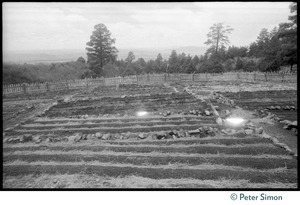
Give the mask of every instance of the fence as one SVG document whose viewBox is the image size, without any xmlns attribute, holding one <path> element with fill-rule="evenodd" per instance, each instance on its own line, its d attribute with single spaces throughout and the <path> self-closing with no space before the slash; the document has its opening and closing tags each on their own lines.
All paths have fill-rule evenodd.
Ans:
<svg viewBox="0 0 300 205">
<path fill-rule="evenodd" d="M 86 79 L 76 80 L 71 80 L 56 82 L 37 83 L 31 84 L 23 84 L 3 85 L 3 96 L 11 94 L 23 94 L 38 93 L 54 91 L 86 88 L 98 86 L 107 86 L 123 84 L 137 84 L 142 85 L 157 84 L 161 84 L 167 82 L 197 82 L 220 81 L 230 81 L 239 80 L 249 82 L 261 81 L 278 82 L 282 83 L 287 82 L 297 82 L 297 73 L 291 73 L 275 72 L 271 73 L 251 72 L 229 72 L 225 73 L 209 73 L 187 74 L 180 73 L 172 74 L 174 73 L 166 74 L 149 74 L 120 77 L 103 78 L 105 77 L 97 78 Z"/>
</svg>

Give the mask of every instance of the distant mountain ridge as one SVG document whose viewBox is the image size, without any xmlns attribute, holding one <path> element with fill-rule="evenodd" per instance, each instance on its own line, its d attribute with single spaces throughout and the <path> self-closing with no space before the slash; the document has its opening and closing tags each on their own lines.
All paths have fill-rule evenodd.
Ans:
<svg viewBox="0 0 300 205">
<path fill-rule="evenodd" d="M 80 57 L 87 58 L 85 50 L 71 49 L 66 49 L 62 50 L 43 50 L 37 51 L 39 50 L 33 51 L 3 51 L 3 62 L 10 63 L 29 63 L 33 64 L 42 63 L 54 63 L 61 62 L 76 61 Z M 184 46 L 186 47 L 166 48 L 120 48 L 118 54 L 118 59 L 126 59 L 129 52 L 132 51 L 137 59 L 140 58 L 144 58 L 146 61 L 151 59 L 155 59 L 160 52 L 164 59 L 168 59 L 171 54 L 172 50 L 176 50 L 177 53 L 184 53 L 187 55 L 191 55 L 192 57 L 196 55 L 201 56 L 199 55 L 204 55 L 207 49 L 206 47 L 188 46 Z"/>
</svg>

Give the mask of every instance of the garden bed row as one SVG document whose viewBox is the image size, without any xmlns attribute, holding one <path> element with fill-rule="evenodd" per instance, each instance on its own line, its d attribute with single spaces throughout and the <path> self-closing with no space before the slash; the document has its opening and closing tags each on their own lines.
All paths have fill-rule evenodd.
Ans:
<svg viewBox="0 0 300 205">
<path fill-rule="evenodd" d="M 95 161 L 103 163 L 111 162 L 119 164 L 146 165 L 150 166 L 176 164 L 176 163 L 187 164 L 190 166 L 196 165 L 207 164 L 207 163 L 213 165 L 213 164 L 230 166 L 236 166 L 249 168 L 262 169 L 262 170 L 269 169 L 283 168 L 290 169 L 297 169 L 297 163 L 295 159 L 291 158 L 290 159 L 277 157 L 258 157 L 246 156 L 242 157 L 230 156 L 225 155 L 223 156 L 218 155 L 214 156 L 209 156 L 201 155 L 200 157 L 186 156 L 151 156 L 135 155 L 135 153 L 126 153 L 117 155 L 113 154 L 90 153 L 90 152 L 80 154 L 76 154 L 72 153 L 70 154 L 62 152 L 57 153 L 53 152 L 50 154 L 44 151 L 40 152 L 35 152 L 15 154 L 4 155 L 3 160 L 3 164 L 10 162 L 19 160 L 29 162 L 36 162 L 40 161 L 45 162 L 49 162 L 53 161 L 60 162 L 90 162 Z"/>
<path fill-rule="evenodd" d="M 297 170 L 286 170 L 283 172 L 255 171 L 244 171 L 228 169 L 187 169 L 183 168 L 179 169 L 158 168 L 147 166 L 143 167 L 129 166 L 118 166 L 84 165 L 41 165 L 40 166 L 34 165 L 5 165 L 3 168 L 4 176 L 14 176 L 34 174 L 35 176 L 43 174 L 81 174 L 88 175 L 93 174 L 102 176 L 117 177 L 132 176 L 132 175 L 156 179 L 167 179 L 171 178 L 176 179 L 189 178 L 205 180 L 224 179 L 245 179 L 252 183 L 270 183 L 274 182 L 279 183 L 295 183 L 295 177 L 297 173 Z"/>
<path fill-rule="evenodd" d="M 97 146 L 89 145 L 67 146 L 49 146 L 45 145 L 28 147 L 3 147 L 3 152 L 22 151 L 52 150 L 63 151 L 84 150 L 98 152 L 105 151 L 122 152 L 126 152 L 147 153 L 154 152 L 171 153 L 169 152 L 196 154 L 220 154 L 218 153 L 227 154 L 254 155 L 268 154 L 273 155 L 288 155 L 289 153 L 285 150 L 281 148 L 275 146 L 271 144 L 265 144 L 233 145 L 223 146 L 219 145 L 203 144 L 198 145 L 188 146 L 154 146 L 150 147 L 146 145 L 144 146 L 134 146 L 136 145 L 128 146 L 115 146 L 95 145 Z"/>
</svg>

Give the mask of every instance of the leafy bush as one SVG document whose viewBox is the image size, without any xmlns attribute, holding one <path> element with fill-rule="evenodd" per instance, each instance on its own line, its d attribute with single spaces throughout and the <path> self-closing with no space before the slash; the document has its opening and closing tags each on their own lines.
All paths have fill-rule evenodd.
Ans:
<svg viewBox="0 0 300 205">
<path fill-rule="evenodd" d="M 52 81 L 67 80 L 76 79 L 80 79 L 84 73 L 88 71 L 87 65 L 80 62 L 67 62 L 63 63 L 39 64 L 3 64 L 3 84 L 29 83 L 39 82 Z"/>
</svg>

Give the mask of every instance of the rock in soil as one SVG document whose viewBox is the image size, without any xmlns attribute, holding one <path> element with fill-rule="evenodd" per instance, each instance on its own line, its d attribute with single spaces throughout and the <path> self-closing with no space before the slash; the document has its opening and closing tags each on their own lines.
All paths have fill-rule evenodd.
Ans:
<svg viewBox="0 0 300 205">
<path fill-rule="evenodd" d="M 156 139 L 160 139 L 158 140 L 163 139 L 166 137 L 166 133 L 162 131 L 160 132 L 158 132 L 156 138 Z"/>
<path fill-rule="evenodd" d="M 179 129 L 178 136 L 179 138 L 186 137 L 186 133 L 181 129 L 180 131 Z"/>
<path fill-rule="evenodd" d="M 253 134 L 253 130 L 251 129 L 245 129 L 244 132 L 245 134 L 249 135 Z"/>
<path fill-rule="evenodd" d="M 33 140 L 35 143 L 39 143 L 43 140 L 39 137 L 41 136 L 35 136 L 34 135 Z"/>
<path fill-rule="evenodd" d="M 255 130 L 256 135 L 257 134 L 262 134 L 263 132 L 263 128 L 261 127 L 257 128 Z"/>
<path fill-rule="evenodd" d="M 223 121 L 219 116 L 216 120 L 216 123 L 221 126 L 223 125 Z"/>
<path fill-rule="evenodd" d="M 297 127 L 297 121 L 294 121 L 290 124 L 293 126 Z"/>
<path fill-rule="evenodd" d="M 88 139 L 87 135 L 88 136 L 87 134 L 83 134 L 81 138 L 81 140 L 87 140 Z"/>
<path fill-rule="evenodd" d="M 103 133 L 99 132 L 98 132 L 95 134 L 96 138 L 101 139 L 103 135 Z"/>
<path fill-rule="evenodd" d="M 210 111 L 206 110 L 204 111 L 207 116 L 209 116 L 211 114 Z"/>
<path fill-rule="evenodd" d="M 44 141 L 47 143 L 48 143 L 52 142 L 52 138 L 50 137 L 49 137 Z"/>
<path fill-rule="evenodd" d="M 287 120 L 283 120 L 281 121 L 280 122 L 280 123 L 289 124 L 291 124 L 291 121 Z"/>
<path fill-rule="evenodd" d="M 172 139 L 173 138 L 171 134 L 167 133 L 166 132 L 165 139 Z"/>
<path fill-rule="evenodd" d="M 82 134 L 80 133 L 75 133 L 75 135 L 69 136 L 68 139 L 70 142 L 79 142 L 81 140 Z"/>
<path fill-rule="evenodd" d="M 199 127 L 198 129 L 200 133 L 205 133 L 205 128 L 203 127 Z"/>
<path fill-rule="evenodd" d="M 200 134 L 200 133 L 199 129 L 194 130 L 188 131 L 188 134 L 191 135 Z"/>
<path fill-rule="evenodd" d="M 76 136 L 74 140 L 75 142 L 79 142 L 82 138 L 82 133 L 76 133 L 75 136 Z"/>
<path fill-rule="evenodd" d="M 283 129 L 291 130 L 293 128 L 297 128 L 297 120 L 295 124 L 294 122 L 289 124 L 288 124 L 283 127 Z"/>
<path fill-rule="evenodd" d="M 222 129 L 221 132 L 221 134 L 229 134 L 225 131 L 227 130 Z"/>
<path fill-rule="evenodd" d="M 105 133 L 102 137 L 103 140 L 108 140 L 112 137 L 111 136 L 108 132 L 106 135 Z"/>
<path fill-rule="evenodd" d="M 229 110 L 226 110 L 225 113 L 226 116 L 229 116 L 231 114 Z"/>
<path fill-rule="evenodd" d="M 20 141 L 23 142 L 28 142 L 33 140 L 32 134 L 25 134 L 22 136 L 22 140 L 20 137 Z"/>
<path fill-rule="evenodd" d="M 147 138 L 147 135 L 144 133 L 142 133 L 138 135 L 139 140 L 140 139 L 144 139 Z"/>
</svg>

